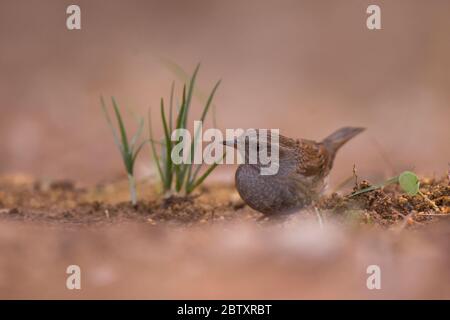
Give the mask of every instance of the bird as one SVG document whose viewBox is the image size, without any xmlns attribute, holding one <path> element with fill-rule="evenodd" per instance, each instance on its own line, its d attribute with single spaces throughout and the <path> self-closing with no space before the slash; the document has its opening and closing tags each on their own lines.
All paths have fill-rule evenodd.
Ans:
<svg viewBox="0 0 450 320">
<path fill-rule="evenodd" d="M 366 129 L 361 127 L 342 127 L 319 142 L 306 139 L 294 139 L 279 135 L 278 144 L 279 154 L 278 173 L 271 175 L 261 175 L 261 169 L 264 165 L 258 161 L 254 163 L 249 161 L 248 154 L 252 140 L 247 136 L 223 141 L 224 145 L 238 150 L 239 143 L 245 143 L 245 161 L 237 167 L 235 178 L 235 185 L 240 196 L 247 205 L 267 217 L 295 213 L 309 206 L 321 196 L 325 190 L 327 183 L 327 178 L 331 170 L 338 150 L 347 142 Z M 259 151 L 262 147 L 261 130 L 256 129 L 257 134 L 255 144 Z M 271 131 L 267 129 L 268 154 L 270 155 Z"/>
</svg>

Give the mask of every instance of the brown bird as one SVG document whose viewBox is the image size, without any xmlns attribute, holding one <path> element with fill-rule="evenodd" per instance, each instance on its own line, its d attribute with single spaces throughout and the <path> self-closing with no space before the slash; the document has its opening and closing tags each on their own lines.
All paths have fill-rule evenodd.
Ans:
<svg viewBox="0 0 450 320">
<path fill-rule="evenodd" d="M 337 152 L 346 142 L 364 130 L 364 128 L 350 127 L 345 127 L 338 130 L 320 142 L 303 139 L 293 139 L 279 135 L 279 163 L 278 172 L 273 175 L 261 175 L 260 170 L 262 166 L 258 161 L 255 165 L 249 163 L 248 153 L 250 142 L 249 138 L 245 137 L 246 148 L 245 163 L 240 165 L 236 171 L 235 180 L 236 187 L 242 199 L 252 208 L 268 216 L 273 215 L 293 213 L 309 205 L 321 195 L 326 185 L 326 178 L 330 172 Z M 223 141 L 225 145 L 237 148 L 239 143 L 245 141 L 238 138 L 233 141 Z M 258 151 L 261 147 L 259 134 L 257 143 Z M 270 130 L 267 138 L 270 149 Z"/>
</svg>

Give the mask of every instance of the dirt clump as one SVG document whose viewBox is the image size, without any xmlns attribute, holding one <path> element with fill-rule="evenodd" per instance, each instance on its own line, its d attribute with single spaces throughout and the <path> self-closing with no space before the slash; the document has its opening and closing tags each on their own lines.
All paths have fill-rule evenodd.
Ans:
<svg viewBox="0 0 450 320">
<path fill-rule="evenodd" d="M 389 226 L 400 221 L 407 219 L 411 219 L 411 224 L 418 224 L 431 221 L 436 217 L 444 217 L 450 213 L 450 185 L 446 177 L 440 180 L 434 179 L 425 179 L 421 181 L 421 192 L 439 208 L 439 212 L 436 212 L 431 203 L 427 199 L 420 195 L 411 196 L 406 194 L 401 191 L 398 185 L 394 184 L 372 191 L 353 196 L 344 196 L 334 193 L 319 200 L 319 208 L 323 210 L 329 210 L 339 216 L 347 218 L 349 215 L 355 217 L 364 223 L 374 223 L 385 226 Z M 353 192 L 372 186 L 368 181 L 362 181 L 353 188 Z"/>
</svg>

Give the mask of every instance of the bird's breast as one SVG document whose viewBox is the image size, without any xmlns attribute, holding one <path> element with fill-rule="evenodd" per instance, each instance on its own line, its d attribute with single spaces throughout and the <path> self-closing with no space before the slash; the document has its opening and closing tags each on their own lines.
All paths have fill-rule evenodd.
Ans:
<svg viewBox="0 0 450 320">
<path fill-rule="evenodd" d="M 290 174 L 284 171 L 280 171 L 276 175 L 268 176 L 261 175 L 257 166 L 247 164 L 239 165 L 235 178 L 236 182 L 236 187 L 242 199 L 252 208 L 265 214 L 289 213 L 300 209 L 311 202 L 310 188 L 309 181 L 302 179 L 302 177 L 294 173 Z"/>
</svg>

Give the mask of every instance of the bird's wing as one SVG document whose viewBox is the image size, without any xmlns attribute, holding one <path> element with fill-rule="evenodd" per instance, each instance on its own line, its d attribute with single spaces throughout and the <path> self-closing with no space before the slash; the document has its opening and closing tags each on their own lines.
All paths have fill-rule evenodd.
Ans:
<svg viewBox="0 0 450 320">
<path fill-rule="evenodd" d="M 330 169 L 329 166 L 329 154 L 323 144 L 314 141 L 301 139 L 297 147 L 297 153 L 298 159 L 297 172 L 305 176 L 315 176 L 320 177 L 324 176 L 328 174 Z"/>
<path fill-rule="evenodd" d="M 285 136 L 281 135 L 279 135 L 279 140 L 280 146 L 285 147 L 290 149 L 294 149 L 298 147 L 300 143 L 300 140 L 296 139 L 289 138 Z"/>
</svg>

